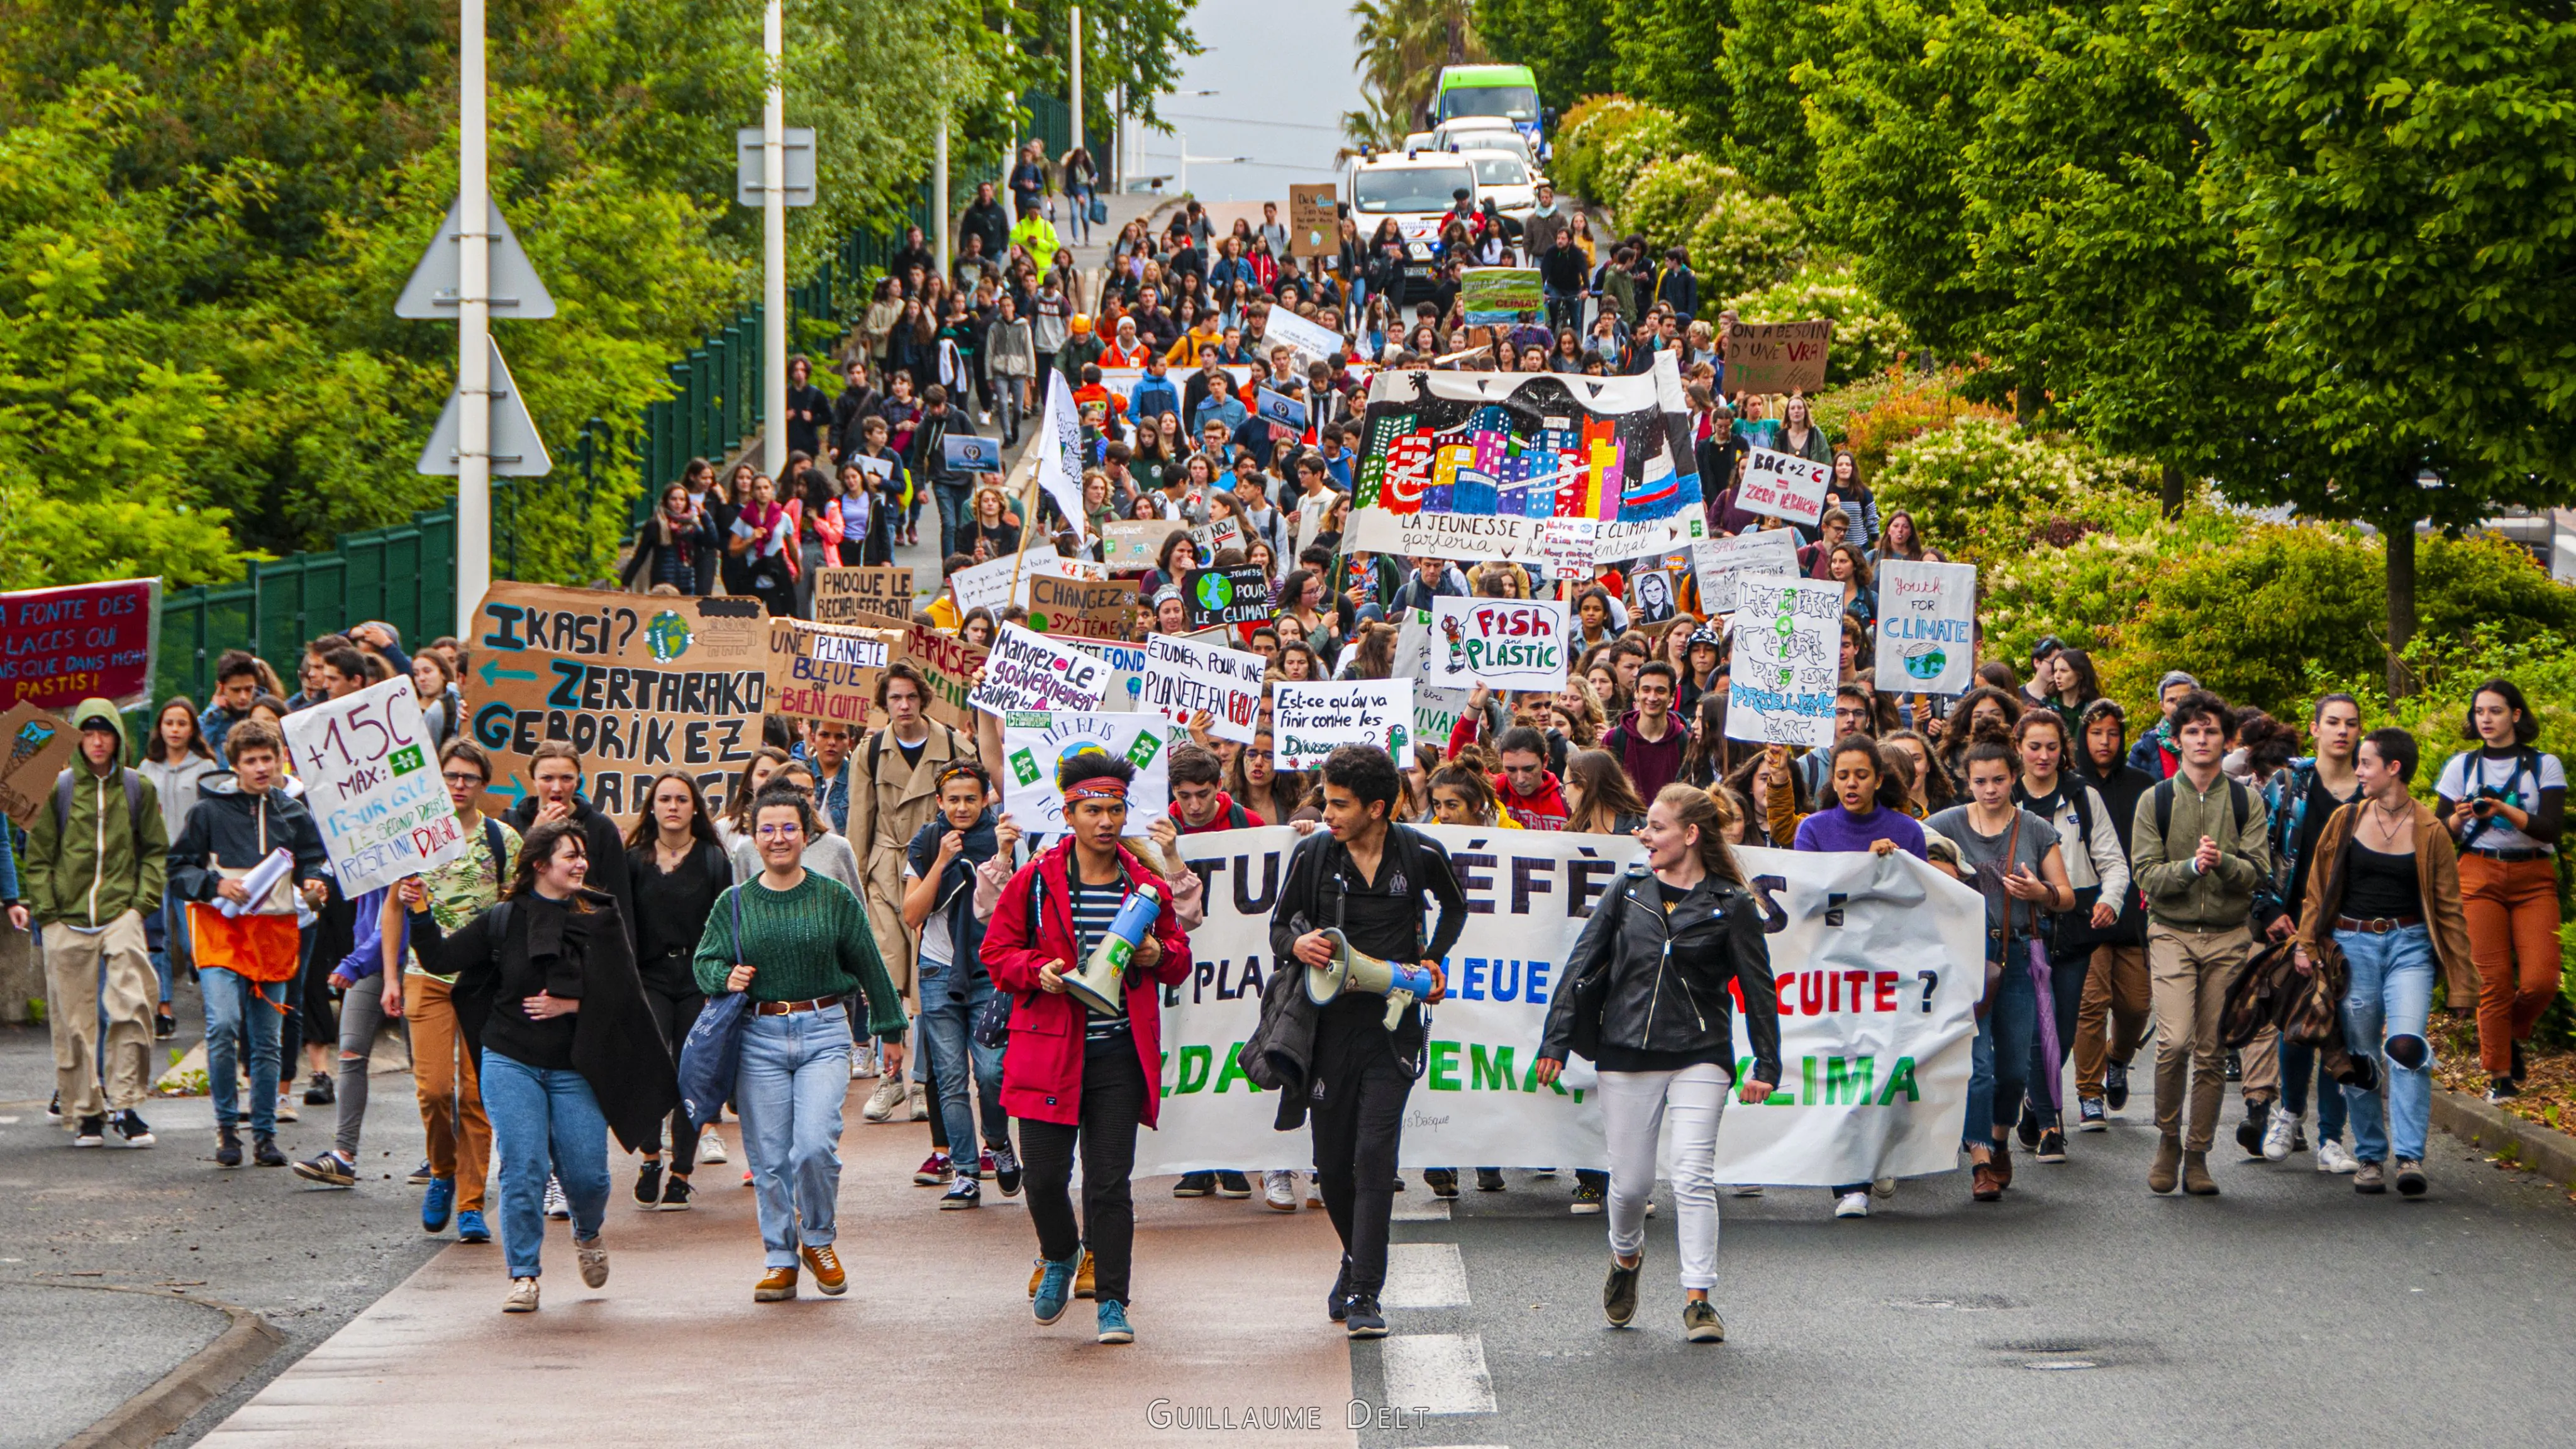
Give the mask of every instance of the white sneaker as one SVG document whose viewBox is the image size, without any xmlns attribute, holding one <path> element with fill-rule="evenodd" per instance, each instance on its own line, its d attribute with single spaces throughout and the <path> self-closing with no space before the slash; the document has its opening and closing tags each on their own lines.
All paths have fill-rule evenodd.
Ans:
<svg viewBox="0 0 2576 1449">
<path fill-rule="evenodd" d="M 568 1199 L 557 1178 L 550 1176 L 545 1193 L 543 1211 L 546 1217 L 557 1220 L 570 1220 L 571 1214 Z"/>
<path fill-rule="evenodd" d="M 2338 1140 L 2328 1139 L 2316 1145 L 2316 1170 L 2321 1173 L 2350 1175 L 2357 1171 L 2359 1163 Z"/>
<path fill-rule="evenodd" d="M 880 1077 L 878 1085 L 861 1112 L 863 1120 L 872 1123 L 883 1123 L 890 1120 L 898 1108 L 906 1104 L 907 1094 L 905 1084 L 900 1077 Z"/>
<path fill-rule="evenodd" d="M 1307 1175 L 1306 1204 L 1307 1208 L 1322 1208 L 1324 1204 L 1320 1191 L 1320 1182 L 1317 1174 L 1311 1172 Z"/>
<path fill-rule="evenodd" d="M 297 1123 L 300 1118 L 293 1094 L 281 1093 L 275 1113 L 275 1120 L 284 1123 Z"/>
<path fill-rule="evenodd" d="M 700 1163 L 723 1164 L 727 1161 L 727 1150 L 723 1139 L 713 1123 L 708 1123 L 701 1130 L 695 1160 Z"/>
<path fill-rule="evenodd" d="M 1870 1212 L 1870 1195 L 1866 1190 L 1847 1193 L 1840 1196 L 1835 1204 L 1834 1215 L 1837 1219 L 1854 1218 L 1866 1218 Z"/>
<path fill-rule="evenodd" d="M 929 1121 L 929 1107 L 927 1101 L 925 1083 L 914 1081 L 906 1084 L 905 1098 L 909 1108 L 909 1120 L 916 1123 Z"/>
<path fill-rule="evenodd" d="M 881 1068 L 874 1040 L 869 1040 L 854 1048 L 851 1059 L 851 1073 L 853 1081 L 874 1079 L 881 1075 Z"/>
<path fill-rule="evenodd" d="M 539 1279 L 531 1277 L 513 1279 L 511 1289 L 501 1310 L 506 1313 L 527 1313 L 537 1311 L 539 1306 Z"/>
<path fill-rule="evenodd" d="M 1263 1199 L 1267 1207 L 1277 1212 L 1295 1212 L 1298 1207 L 1295 1174 L 1288 1170 L 1272 1170 L 1263 1172 Z"/>
<path fill-rule="evenodd" d="M 2262 1140 L 2261 1154 L 2267 1161 L 2280 1162 L 2290 1155 L 2292 1143 L 2305 1114 L 2293 1114 L 2277 1103 L 2271 1109 Z"/>
<path fill-rule="evenodd" d="M 603 1288 L 609 1277 L 608 1254 L 601 1239 L 596 1237 L 585 1241 L 576 1241 L 577 1258 L 580 1274 L 586 1286 L 594 1289 Z"/>
</svg>

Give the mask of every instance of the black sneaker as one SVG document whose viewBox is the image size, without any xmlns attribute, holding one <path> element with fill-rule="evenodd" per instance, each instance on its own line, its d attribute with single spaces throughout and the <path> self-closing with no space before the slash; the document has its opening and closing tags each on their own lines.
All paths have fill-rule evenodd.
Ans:
<svg viewBox="0 0 2576 1449">
<path fill-rule="evenodd" d="M 987 1151 L 993 1162 L 994 1179 L 999 1192 L 1007 1198 L 1016 1196 L 1020 1190 L 1023 1177 L 1023 1168 L 1012 1146 L 1006 1141 L 991 1146 Z"/>
<path fill-rule="evenodd" d="M 2484 1099 L 2490 1104 L 2500 1104 L 2519 1096 L 2519 1088 L 2511 1077 L 2496 1077 L 2491 1079 Z"/>
<path fill-rule="evenodd" d="M 1327 1296 L 1327 1308 L 1329 1320 L 1337 1323 L 1346 1321 L 1349 1299 L 1347 1284 L 1349 1263 L 1346 1255 L 1337 1273 L 1337 1277 Z"/>
<path fill-rule="evenodd" d="M 1476 1172 L 1476 1185 L 1481 1192 L 1500 1192 L 1506 1190 L 1506 1183 L 1501 1168 L 1478 1168 Z"/>
<path fill-rule="evenodd" d="M 2270 1117 L 2270 1099 L 2249 1099 L 2245 1103 L 2245 1116 L 2235 1134 L 2235 1139 L 2248 1158 L 2261 1158 L 2263 1141 Z"/>
<path fill-rule="evenodd" d="M 971 1174 L 960 1173 L 938 1203 L 940 1210 L 961 1210 L 978 1208 L 980 1204 L 980 1180 Z"/>
<path fill-rule="evenodd" d="M 1427 1186 L 1436 1199 L 1456 1199 L 1459 1195 L 1457 1171 L 1453 1168 L 1424 1169 L 1423 1176 Z"/>
<path fill-rule="evenodd" d="M 1373 1339 L 1386 1337 L 1388 1330 L 1378 1299 L 1373 1295 L 1357 1295 L 1348 1300 L 1345 1322 L 1346 1334 L 1350 1339 Z"/>
<path fill-rule="evenodd" d="M 1587 1181 L 1581 1181 L 1573 1191 L 1570 1210 L 1573 1215 L 1599 1215 L 1604 1211 L 1605 1193 L 1603 1187 Z"/>
<path fill-rule="evenodd" d="M 436 1179 L 430 1161 L 423 1159 L 406 1178 L 409 1185 L 423 1188 Z"/>
<path fill-rule="evenodd" d="M 2015 1133 L 2025 1150 L 2036 1149 L 2043 1132 L 2043 1125 L 2034 1105 L 2025 1100 Z"/>
<path fill-rule="evenodd" d="M 2242 1078 L 2242 1065 L 2239 1049 L 2231 1048 L 2226 1051 L 2224 1061 L 2224 1079 L 2229 1082 L 2240 1082 Z"/>
<path fill-rule="evenodd" d="M 127 1146 L 133 1148 L 150 1148 L 156 1144 L 157 1139 L 148 1125 L 134 1109 L 127 1109 L 114 1115 L 111 1120 L 114 1129 Z"/>
<path fill-rule="evenodd" d="M 2036 1161 L 2043 1163 L 2063 1163 L 2067 1158 L 2067 1147 L 2065 1134 L 2059 1128 L 2051 1127 L 2042 1132 L 2035 1149 Z"/>
<path fill-rule="evenodd" d="M 1182 1175 L 1171 1190 L 1174 1198 L 1202 1198 L 1208 1196 L 1214 1191 L 1216 1174 L 1212 1172 L 1193 1172 Z"/>
<path fill-rule="evenodd" d="M 332 1105 L 337 1101 L 333 1078 L 328 1074 L 318 1071 L 311 1074 L 302 1101 L 307 1105 Z"/>
<path fill-rule="evenodd" d="M 62 1115 L 60 1092 L 56 1090 L 53 1094 L 46 1108 L 46 1116 L 51 1121 L 60 1122 Z"/>
<path fill-rule="evenodd" d="M 2129 1064 L 2125 1062 L 2113 1062 L 2106 1066 L 2104 1081 L 2104 1099 L 2109 1111 L 2123 1110 L 2129 1097 Z"/>
<path fill-rule="evenodd" d="M 252 1160 L 255 1166 L 266 1168 L 288 1166 L 288 1160 L 278 1147 L 272 1134 L 254 1134 Z"/>
<path fill-rule="evenodd" d="M 1399 1174 L 1393 1178 L 1391 1191 L 1395 1193 L 1404 1193 L 1407 1189 L 1405 1179 Z"/>
<path fill-rule="evenodd" d="M 660 1203 L 664 1169 L 661 1161 L 657 1159 L 642 1162 L 634 1191 L 635 1200 L 647 1209 L 657 1208 Z"/>
<path fill-rule="evenodd" d="M 1621 1265 L 1615 1256 L 1603 1288 L 1603 1305 L 1605 1317 L 1611 1326 L 1625 1328 L 1632 1320 L 1637 1307 L 1638 1283 L 1642 1269 L 1642 1254 L 1636 1266 Z"/>
<path fill-rule="evenodd" d="M 79 1119 L 73 1144 L 77 1148 L 102 1147 L 108 1119 L 103 1115 L 91 1115 Z"/>
<path fill-rule="evenodd" d="M 688 1210 L 691 1206 L 691 1187 L 687 1178 L 674 1175 L 667 1178 L 662 1187 L 659 1207 L 663 1210 L 673 1211 Z"/>
<path fill-rule="evenodd" d="M 347 1188 L 354 1185 L 355 1177 L 353 1165 L 344 1161 L 333 1151 L 325 1151 L 312 1159 L 292 1164 L 297 1175 L 328 1187 Z"/>
<path fill-rule="evenodd" d="M 175 1037 L 177 1029 L 175 1018 L 167 1008 L 163 1007 L 157 1011 L 155 1022 L 155 1038 L 161 1040 L 167 1040 Z"/>
<path fill-rule="evenodd" d="M 2107 1118 L 2103 1101 L 2099 1098 L 2082 1098 L 2079 1102 L 2079 1121 L 2077 1130 L 2081 1132 L 2101 1132 L 2106 1130 Z"/>
<path fill-rule="evenodd" d="M 243 1161 L 243 1151 L 237 1127 L 218 1126 L 218 1144 L 215 1160 L 221 1168 L 239 1168 Z"/>
<path fill-rule="evenodd" d="M 1228 1199 L 1247 1199 L 1252 1195 L 1252 1189 L 1245 1174 L 1240 1171 L 1221 1171 L 1216 1174 L 1216 1196 Z"/>
<path fill-rule="evenodd" d="M 2510 1062 L 2508 1076 L 2517 1087 L 2527 1081 L 2527 1064 L 2523 1043 L 2516 1041 L 2510 1043 Z"/>
</svg>

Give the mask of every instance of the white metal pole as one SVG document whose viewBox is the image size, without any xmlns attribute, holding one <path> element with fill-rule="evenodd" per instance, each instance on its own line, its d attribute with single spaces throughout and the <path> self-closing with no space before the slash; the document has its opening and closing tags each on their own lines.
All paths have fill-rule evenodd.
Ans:
<svg viewBox="0 0 2576 1449">
<path fill-rule="evenodd" d="M 1083 13 L 1080 5 L 1070 6 L 1070 149 L 1081 149 L 1085 143 L 1083 65 Z"/>
<path fill-rule="evenodd" d="M 459 392 L 456 615 L 458 636 L 470 638 L 472 620 L 490 583 L 491 515 L 489 285 L 489 188 L 486 143 L 485 0 L 460 0 L 460 128 L 459 159 L 460 229 L 458 371 Z"/>
<path fill-rule="evenodd" d="M 932 189 L 932 211 L 936 253 L 940 277 L 947 278 L 953 266 L 951 251 L 952 243 L 949 215 L 950 197 L 950 133 L 948 116 L 943 108 L 935 133 L 934 170 Z"/>
<path fill-rule="evenodd" d="M 765 384 L 764 465 L 782 498 L 790 491 L 790 481 L 783 476 L 788 454 L 786 425 L 787 347 L 785 172 L 783 125 L 783 0 L 767 0 L 764 23 L 764 46 L 769 75 L 764 106 L 764 253 Z"/>
</svg>

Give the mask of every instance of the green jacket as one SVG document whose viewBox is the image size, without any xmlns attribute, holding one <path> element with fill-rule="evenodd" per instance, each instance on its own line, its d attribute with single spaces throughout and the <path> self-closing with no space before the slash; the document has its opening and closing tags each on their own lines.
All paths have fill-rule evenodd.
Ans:
<svg viewBox="0 0 2576 1449">
<path fill-rule="evenodd" d="M 132 774 L 137 793 L 129 808 L 122 719 L 108 700 L 82 701 L 71 718 L 102 714 L 118 722 L 119 756 L 103 774 L 92 774 L 84 757 L 77 754 L 67 775 L 73 783 L 68 811 L 58 823 L 59 784 L 38 807 L 22 868 L 24 901 L 38 924 L 67 923 L 84 927 L 103 927 L 130 910 L 146 914 L 161 907 L 169 842 L 154 786 L 148 778 Z"/>
<path fill-rule="evenodd" d="M 2170 822 L 2159 830 L 2156 805 L 2165 785 L 2140 795 L 2132 826 L 2132 867 L 2151 922 L 2187 930 L 2212 931 L 2249 926 L 2255 891 L 2271 875 L 2267 812 L 2260 792 L 2231 783 L 2222 773 L 2204 795 L 2179 771 L 2171 780 Z M 2194 869 L 2192 857 L 2203 835 L 2215 839 L 2221 848 L 2218 859 L 2205 873 Z M 2240 800 L 2244 813 L 2234 815 Z"/>
</svg>

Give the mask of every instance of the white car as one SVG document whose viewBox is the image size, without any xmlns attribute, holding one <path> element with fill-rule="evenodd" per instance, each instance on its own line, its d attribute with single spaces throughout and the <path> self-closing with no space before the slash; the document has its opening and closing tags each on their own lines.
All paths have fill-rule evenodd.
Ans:
<svg viewBox="0 0 2576 1449">
<path fill-rule="evenodd" d="M 1538 179 L 1524 158 L 1512 151 L 1497 148 L 1488 149 L 1481 145 L 1455 152 L 1469 163 L 1475 173 L 1478 200 L 1492 199 L 1499 213 L 1524 222 L 1535 211 L 1535 186 Z"/>
<path fill-rule="evenodd" d="M 1351 158 L 1344 173 L 1342 194 L 1350 198 L 1351 215 L 1364 247 L 1374 254 L 1377 234 L 1383 224 L 1392 219 L 1405 243 L 1405 294 L 1395 299 L 1401 306 L 1432 285 L 1440 221 L 1456 204 L 1455 193 L 1466 190 L 1466 206 L 1474 207 L 1477 195 L 1476 168 L 1462 153 L 1422 150 L 1401 155 L 1364 155 Z"/>
<path fill-rule="evenodd" d="M 1431 133 L 1434 149 L 1476 150 L 1481 149 L 1508 150 L 1520 155 L 1525 163 L 1535 167 L 1536 163 L 1527 140 L 1505 117 L 1460 117 L 1442 124 Z"/>
</svg>

